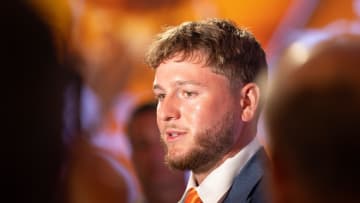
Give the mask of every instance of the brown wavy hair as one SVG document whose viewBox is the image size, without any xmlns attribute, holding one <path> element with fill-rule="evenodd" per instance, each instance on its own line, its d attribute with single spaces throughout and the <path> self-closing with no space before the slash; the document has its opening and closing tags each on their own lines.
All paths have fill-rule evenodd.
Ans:
<svg viewBox="0 0 360 203">
<path fill-rule="evenodd" d="M 259 42 L 255 38 L 253 34 L 244 28 L 238 27 L 234 22 L 227 20 L 213 18 L 207 20 L 191 22 L 186 22 L 174 27 L 167 27 L 164 32 L 160 33 L 150 47 L 145 57 L 145 61 L 151 68 L 155 69 L 163 62 L 173 57 L 178 54 L 182 56 L 181 60 L 190 60 L 202 62 L 211 67 L 215 73 L 221 74 L 227 77 L 233 87 L 240 87 L 238 86 L 245 83 L 254 82 L 261 71 L 267 73 L 267 65 L 265 53 Z"/>
</svg>

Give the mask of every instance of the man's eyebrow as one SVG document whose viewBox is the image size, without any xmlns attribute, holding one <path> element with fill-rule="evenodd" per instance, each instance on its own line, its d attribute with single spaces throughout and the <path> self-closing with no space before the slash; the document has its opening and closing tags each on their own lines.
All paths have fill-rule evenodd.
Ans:
<svg viewBox="0 0 360 203">
<path fill-rule="evenodd" d="M 200 86 L 204 86 L 205 85 L 201 83 L 196 81 L 190 80 L 186 81 L 178 80 L 180 81 L 175 81 L 174 86 L 192 85 Z M 154 84 L 153 86 L 153 90 L 163 90 L 165 89 L 158 84 Z"/>
<path fill-rule="evenodd" d="M 203 86 L 205 85 L 201 83 L 196 81 L 190 80 L 186 81 L 176 81 L 175 84 L 176 86 L 189 85 Z"/>
<path fill-rule="evenodd" d="M 158 84 L 154 84 L 153 86 L 153 90 L 164 90 L 164 88 L 163 88 L 159 85 Z"/>
</svg>

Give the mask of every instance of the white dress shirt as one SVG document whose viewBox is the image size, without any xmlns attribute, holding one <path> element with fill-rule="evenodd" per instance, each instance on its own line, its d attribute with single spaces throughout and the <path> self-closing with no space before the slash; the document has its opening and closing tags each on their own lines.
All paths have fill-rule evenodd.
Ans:
<svg viewBox="0 0 360 203">
<path fill-rule="evenodd" d="M 241 170 L 246 164 L 249 159 L 259 150 L 260 146 L 258 141 L 255 137 L 249 144 L 242 149 L 234 156 L 225 160 L 222 164 L 212 171 L 203 181 L 200 185 L 196 185 L 193 173 L 191 172 L 186 189 L 179 203 L 184 202 L 184 200 L 188 190 L 193 187 L 195 188 L 203 203 L 216 203 L 221 202 L 231 186 L 235 177 L 239 174 Z"/>
</svg>

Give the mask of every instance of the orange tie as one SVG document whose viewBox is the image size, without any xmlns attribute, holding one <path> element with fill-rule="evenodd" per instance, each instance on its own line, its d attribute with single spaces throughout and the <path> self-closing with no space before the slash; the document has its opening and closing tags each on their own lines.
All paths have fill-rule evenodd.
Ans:
<svg viewBox="0 0 360 203">
<path fill-rule="evenodd" d="M 198 195 L 197 191 L 193 188 L 191 188 L 188 192 L 186 197 L 184 203 L 202 203 L 202 202 L 199 196 Z"/>
</svg>

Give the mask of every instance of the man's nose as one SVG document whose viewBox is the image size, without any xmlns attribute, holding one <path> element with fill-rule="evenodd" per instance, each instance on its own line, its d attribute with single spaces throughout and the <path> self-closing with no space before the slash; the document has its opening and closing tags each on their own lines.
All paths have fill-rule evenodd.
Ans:
<svg viewBox="0 0 360 203">
<path fill-rule="evenodd" d="M 170 95 L 166 97 L 158 104 L 158 115 L 161 121 L 166 121 L 175 120 L 180 118 L 179 103 L 178 98 L 175 97 L 177 96 L 170 96 Z"/>
</svg>

